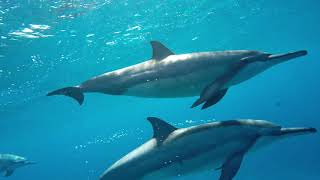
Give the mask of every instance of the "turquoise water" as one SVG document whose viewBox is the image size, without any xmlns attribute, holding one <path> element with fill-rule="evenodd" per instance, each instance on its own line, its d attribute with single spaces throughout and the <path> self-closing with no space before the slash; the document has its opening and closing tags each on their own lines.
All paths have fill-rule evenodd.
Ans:
<svg viewBox="0 0 320 180">
<path fill-rule="evenodd" d="M 18 154 L 38 162 L 38 164 L 17 170 L 9 179 L 16 180 L 28 179 L 37 180 L 95 180 L 111 164 L 152 136 L 152 130 L 145 118 L 149 116 L 160 117 L 179 127 L 185 127 L 210 121 L 240 118 L 266 119 L 285 126 L 311 126 L 319 129 L 320 76 L 319 45 L 320 40 L 319 5 L 318 0 L 279 0 L 229 0 L 221 1 L 199 0 L 170 0 L 161 1 L 127 0 L 110 1 L 64 0 L 59 1 L 37 0 L 0 0 L 0 128 L 0 152 Z M 76 102 L 65 97 L 45 97 L 47 92 L 63 87 L 77 84 L 95 75 L 145 61 L 151 57 L 150 40 L 160 40 L 176 53 L 237 49 L 250 49 L 278 53 L 304 49 L 310 51 L 307 56 L 277 66 L 238 86 L 232 88 L 221 102 L 215 106 L 204 111 L 188 108 L 197 98 L 154 99 L 96 94 L 87 94 L 84 105 L 80 107 Z M 246 156 L 236 180 L 268 180 L 272 179 L 313 180 L 320 178 L 320 153 L 319 134 L 288 139 Z M 181 179 L 218 179 L 219 172 L 212 171 L 198 174 Z"/>
</svg>

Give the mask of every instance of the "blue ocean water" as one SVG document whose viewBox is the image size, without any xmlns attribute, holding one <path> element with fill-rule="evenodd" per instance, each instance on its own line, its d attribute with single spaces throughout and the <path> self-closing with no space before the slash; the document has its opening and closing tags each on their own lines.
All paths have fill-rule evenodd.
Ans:
<svg viewBox="0 0 320 180">
<path fill-rule="evenodd" d="M 135 0 L 53 0 L 0 0 L 0 145 L 0 152 L 18 154 L 38 162 L 37 165 L 25 167 L 18 170 L 9 179 L 16 180 L 28 179 L 33 180 L 95 180 L 112 163 L 151 137 L 153 132 L 145 117 L 152 116 L 160 117 L 179 127 L 185 127 L 210 121 L 242 118 L 265 119 L 286 126 L 310 126 L 320 129 L 319 113 L 320 91 L 320 63 L 319 59 L 320 25 L 319 20 L 320 16 L 318 0 L 279 0 L 227 0 L 223 1 L 201 0 L 170 0 L 157 1 Z M 159 40 L 177 53 L 237 49 L 250 49 L 278 53 L 304 49 L 308 50 L 309 55 L 277 66 L 238 86 L 233 87 L 221 102 L 215 106 L 206 110 L 194 109 L 189 108 L 196 98 L 159 99 L 91 94 L 87 94 L 84 105 L 80 107 L 76 102 L 65 97 L 45 97 L 47 92 L 63 87 L 77 84 L 95 75 L 145 61 L 151 57 L 150 40 Z M 319 134 L 288 139 L 246 156 L 236 180 L 268 180 L 272 179 L 311 180 L 320 179 L 320 153 Z M 219 171 L 199 173 L 182 179 L 218 179 Z"/>
</svg>

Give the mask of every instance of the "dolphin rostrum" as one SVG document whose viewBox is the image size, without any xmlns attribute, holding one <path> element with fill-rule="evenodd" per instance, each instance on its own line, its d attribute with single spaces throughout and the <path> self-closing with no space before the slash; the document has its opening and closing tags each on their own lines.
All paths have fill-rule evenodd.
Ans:
<svg viewBox="0 0 320 180">
<path fill-rule="evenodd" d="M 0 154 L 0 172 L 3 173 L 4 178 L 5 177 L 11 176 L 15 170 L 16 169 L 25 166 L 33 164 L 35 164 L 35 162 L 29 161 L 26 158 L 11 154 Z"/>
<path fill-rule="evenodd" d="M 177 128 L 155 117 L 149 117 L 148 119 L 153 127 L 154 133 L 153 138 L 123 157 L 106 170 L 100 178 L 100 180 L 145 180 L 168 179 L 174 177 L 182 176 L 203 170 L 221 170 L 220 180 L 232 180 L 237 173 L 247 152 L 253 151 L 273 142 L 288 137 L 318 132 L 315 128 L 283 128 L 270 122 L 262 120 L 234 120 L 208 123 L 187 128 Z"/>
<path fill-rule="evenodd" d="M 58 95 L 64 95 L 74 98 L 81 105 L 84 100 L 84 93 L 95 92 L 114 95 L 123 95 L 143 97 L 165 98 L 176 97 L 200 96 L 192 106 L 193 107 L 203 104 L 202 109 L 212 106 L 222 99 L 229 87 L 240 83 L 251 78 L 270 67 L 294 58 L 306 55 L 307 51 L 298 51 L 285 54 L 281 54 L 275 55 L 258 51 L 243 50 L 239 50 L 212 52 L 201 52 L 177 55 L 159 42 L 155 41 L 151 41 L 153 52 L 152 58 L 148 61 L 103 74 L 92 78 L 76 86 L 64 88 L 48 93 L 47 96 Z"/>
</svg>

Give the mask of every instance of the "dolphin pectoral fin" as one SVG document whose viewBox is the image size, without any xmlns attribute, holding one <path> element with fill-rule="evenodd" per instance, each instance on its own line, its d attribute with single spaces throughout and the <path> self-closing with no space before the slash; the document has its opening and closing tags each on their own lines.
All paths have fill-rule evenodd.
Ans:
<svg viewBox="0 0 320 180">
<path fill-rule="evenodd" d="M 14 171 L 13 169 L 9 169 L 5 171 L 4 176 L 4 177 L 8 177 L 12 175 Z"/>
<path fill-rule="evenodd" d="M 60 95 L 64 95 L 70 97 L 74 99 L 75 99 L 81 106 L 84 100 L 84 96 L 81 90 L 79 89 L 81 88 L 75 87 L 67 87 L 65 88 L 59 89 L 54 91 L 47 94 L 47 96 Z"/>
<path fill-rule="evenodd" d="M 208 100 L 205 103 L 202 107 L 201 109 L 205 109 L 211 106 L 216 104 L 217 103 L 224 97 L 227 92 L 228 89 L 223 89 L 225 90 L 221 90 L 218 92 Z"/>
<path fill-rule="evenodd" d="M 220 180 L 232 180 L 235 176 L 239 170 L 245 154 L 256 142 L 257 140 L 260 136 L 256 136 L 250 141 L 248 143 L 243 149 L 231 155 L 221 167 L 216 169 L 217 170 L 221 169 L 221 175 L 219 179 Z"/>
<path fill-rule="evenodd" d="M 206 101 L 200 98 L 199 98 L 192 104 L 191 108 L 192 108 L 196 107 Z"/>
<path fill-rule="evenodd" d="M 191 107 L 192 108 L 193 108 L 205 102 L 205 103 L 202 107 L 201 109 L 205 109 L 213 105 L 214 105 L 220 101 L 225 95 L 228 89 L 223 89 L 225 90 L 221 90 L 215 93 L 210 97 L 208 99 L 202 98 L 201 97 L 195 101 Z"/>
<path fill-rule="evenodd" d="M 207 101 L 212 97 L 213 97 L 218 93 L 219 93 L 221 87 L 222 89 L 224 82 L 219 80 L 216 81 L 210 84 L 201 92 L 200 97 L 201 98 L 199 98 L 195 101 L 191 107 L 192 108 L 193 108 Z"/>
<path fill-rule="evenodd" d="M 208 107 L 209 107 L 208 105 L 211 104 L 210 106 L 211 106 L 218 102 L 218 101 L 222 99 L 222 98 L 224 96 L 223 94 L 220 98 L 221 95 L 219 95 L 220 93 L 220 91 L 217 86 L 216 89 L 213 90 L 213 88 L 209 90 L 208 89 L 210 88 L 207 88 L 201 93 L 200 98 L 199 98 L 192 104 L 191 108 L 192 108 L 196 107 L 205 102 L 212 102 L 210 101 L 214 102 L 215 98 L 216 99 L 218 100 L 214 103 L 208 103 L 206 106 L 205 104 L 202 109 L 204 109 Z M 212 91 L 214 92 L 211 92 Z"/>
<path fill-rule="evenodd" d="M 174 53 L 161 43 L 157 41 L 151 41 L 150 43 L 152 47 L 153 52 L 152 57 L 152 59 L 159 60 L 161 60 L 171 55 L 174 55 Z"/>
<path fill-rule="evenodd" d="M 201 108 L 204 109 L 213 105 L 220 101 L 224 96 L 226 94 L 227 90 L 222 89 L 227 82 L 233 79 L 243 67 L 247 65 L 248 62 L 246 61 L 241 61 L 240 63 L 235 66 L 227 72 L 220 77 L 215 80 L 210 84 L 204 88 L 200 95 L 200 98 L 190 107 L 192 108 L 197 106 L 205 102 L 207 103 Z"/>
<path fill-rule="evenodd" d="M 157 139 L 160 142 L 164 141 L 169 135 L 170 134 L 177 129 L 177 128 L 158 118 L 154 117 L 148 117 L 147 119 L 151 124 L 153 128 L 154 133 L 153 138 Z"/>
<path fill-rule="evenodd" d="M 238 153 L 227 159 L 227 160 L 223 165 L 221 168 L 217 168 L 217 169 L 221 169 L 221 175 L 219 179 L 220 180 L 232 180 L 237 173 L 240 168 L 241 164 L 242 161 L 244 156 L 244 152 L 240 152 L 242 153 Z"/>
</svg>

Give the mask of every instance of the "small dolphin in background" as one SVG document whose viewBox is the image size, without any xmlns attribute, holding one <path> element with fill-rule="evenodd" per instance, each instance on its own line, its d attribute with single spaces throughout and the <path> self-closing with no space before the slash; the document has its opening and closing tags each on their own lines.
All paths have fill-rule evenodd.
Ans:
<svg viewBox="0 0 320 180">
<path fill-rule="evenodd" d="M 155 41 L 151 41 L 153 52 L 152 58 L 145 62 L 117 70 L 100 75 L 86 81 L 77 86 L 64 88 L 48 93 L 47 96 L 58 95 L 64 95 L 74 98 L 80 105 L 84 102 L 84 97 L 83 93 L 96 92 L 114 95 L 122 95 L 143 97 L 164 98 L 181 97 L 196 96 L 200 95 L 200 98 L 193 103 L 192 108 L 204 103 L 202 109 L 208 108 L 221 100 L 231 86 L 238 84 L 251 78 L 273 66 L 291 59 L 306 55 L 307 51 L 298 51 L 285 54 L 275 55 L 258 51 L 240 50 L 213 52 L 201 52 L 177 55 L 159 42 Z"/>
<path fill-rule="evenodd" d="M 179 129 L 157 118 L 149 117 L 148 119 L 153 127 L 154 133 L 153 138 L 123 157 L 106 170 L 99 180 L 147 180 L 166 179 L 186 175 L 190 173 L 205 170 L 221 170 L 221 175 L 219 180 L 232 180 L 237 173 L 246 154 L 271 143 L 289 137 L 313 133 L 318 131 L 314 128 L 283 128 L 270 122 L 262 120 L 234 120 L 209 123 L 192 127 Z"/>
<path fill-rule="evenodd" d="M 3 173 L 3 176 L 6 177 L 11 176 L 15 170 L 15 169 L 29 165 L 36 164 L 35 162 L 29 161 L 26 158 L 11 154 L 0 154 L 0 173 Z"/>
</svg>

